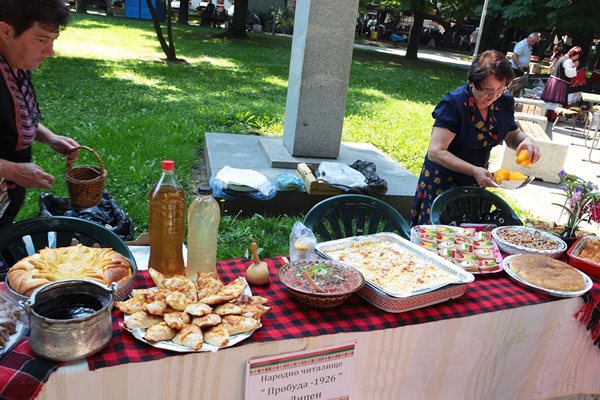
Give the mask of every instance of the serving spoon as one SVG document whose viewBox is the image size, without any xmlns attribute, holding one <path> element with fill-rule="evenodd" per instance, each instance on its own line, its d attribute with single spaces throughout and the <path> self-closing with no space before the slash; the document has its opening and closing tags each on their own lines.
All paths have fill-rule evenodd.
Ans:
<svg viewBox="0 0 600 400">
<path fill-rule="evenodd" d="M 325 290 L 315 283 L 313 279 L 311 277 L 305 269 L 302 273 L 304 277 L 315 291 L 319 293 L 327 293 L 326 290 Z"/>
</svg>

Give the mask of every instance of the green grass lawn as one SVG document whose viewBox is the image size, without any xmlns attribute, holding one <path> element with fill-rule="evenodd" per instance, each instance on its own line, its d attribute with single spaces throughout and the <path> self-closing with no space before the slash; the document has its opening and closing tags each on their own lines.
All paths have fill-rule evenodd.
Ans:
<svg viewBox="0 0 600 400">
<path fill-rule="evenodd" d="M 244 41 L 235 41 L 214 37 L 216 31 L 195 26 L 173 26 L 178 57 L 187 60 L 185 64 L 167 64 L 150 22 L 113 17 L 74 14 L 72 22 L 61 34 L 55 45 L 56 56 L 46 61 L 33 77 L 45 124 L 57 133 L 73 137 L 80 143 L 98 151 L 108 172 L 107 189 L 133 219 L 138 233 L 146 231 L 148 216 L 147 193 L 160 175 L 160 160 L 175 159 L 177 174 L 192 199 L 197 175 L 194 170 L 203 151 L 204 132 L 253 133 L 270 136 L 282 136 L 291 43 L 291 38 L 256 34 Z M 427 146 L 432 123 L 431 111 L 444 93 L 466 80 L 465 70 L 439 64 L 409 61 L 397 56 L 357 50 L 353 57 L 343 134 L 343 141 L 372 143 L 413 173 L 418 174 Z M 256 216 L 248 220 L 229 215 L 222 219 L 218 258 L 242 257 L 252 235 L 256 238 L 265 257 L 287 252 L 287 239 L 293 222 L 301 217 L 264 218 Z M 35 145 L 33 160 L 58 178 L 65 172 L 64 159 L 41 145 Z M 18 219 L 36 216 L 39 210 L 38 201 L 40 191 L 29 190 L 25 206 Z M 58 179 L 51 193 L 66 197 L 66 186 L 63 179 Z M 84 154 L 75 165 L 96 163 L 92 156 Z"/>
</svg>

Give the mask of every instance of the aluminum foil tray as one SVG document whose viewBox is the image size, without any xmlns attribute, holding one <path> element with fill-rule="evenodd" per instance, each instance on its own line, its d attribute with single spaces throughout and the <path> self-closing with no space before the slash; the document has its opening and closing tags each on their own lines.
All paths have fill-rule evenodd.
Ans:
<svg viewBox="0 0 600 400">
<path fill-rule="evenodd" d="M 385 242 L 397 245 L 400 249 L 415 254 L 418 258 L 434 265 L 439 268 L 448 272 L 456 278 L 454 282 L 423 288 L 417 290 L 399 293 L 390 292 L 367 280 L 365 285 L 358 294 L 379 308 L 392 312 L 399 312 L 422 307 L 427 305 L 441 302 L 462 295 L 466 288 L 466 284 L 474 281 L 474 275 L 456 266 L 439 256 L 393 233 L 379 233 L 371 235 L 351 237 L 317 244 L 315 248 L 318 254 L 325 258 L 332 259 L 328 252 L 339 250 L 364 243 Z"/>
</svg>

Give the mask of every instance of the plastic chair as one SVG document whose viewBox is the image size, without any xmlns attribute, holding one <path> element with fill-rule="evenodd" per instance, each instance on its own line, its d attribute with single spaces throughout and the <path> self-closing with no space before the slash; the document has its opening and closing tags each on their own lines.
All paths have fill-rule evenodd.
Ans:
<svg viewBox="0 0 600 400">
<path fill-rule="evenodd" d="M 432 224 L 453 225 L 458 226 L 463 223 L 483 223 L 494 224 L 498 226 L 513 225 L 523 225 L 521 220 L 504 200 L 490 191 L 477 187 L 458 186 L 447 190 L 434 199 L 431 208 L 430 218 Z"/>
<path fill-rule="evenodd" d="M 81 219 L 56 216 L 31 219 L 18 222 L 0 229 L 0 276 L 4 277 L 9 268 L 19 260 L 46 247 L 53 248 L 71 246 L 73 238 L 83 245 L 91 247 L 95 244 L 112 249 L 120 253 L 128 259 L 135 268 L 136 264 L 135 259 L 127 246 L 117 235 L 98 224 Z"/>
<path fill-rule="evenodd" d="M 366 195 L 353 194 L 335 196 L 322 201 L 311 208 L 304 218 L 304 225 L 309 228 L 324 241 L 339 239 L 347 237 L 371 234 L 382 232 L 394 232 L 407 239 L 409 238 L 410 230 L 408 224 L 398 211 L 383 201 Z"/>
</svg>

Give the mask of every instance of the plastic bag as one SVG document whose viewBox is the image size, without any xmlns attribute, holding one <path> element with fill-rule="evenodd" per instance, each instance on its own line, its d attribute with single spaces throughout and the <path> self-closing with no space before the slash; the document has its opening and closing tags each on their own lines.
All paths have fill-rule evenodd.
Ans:
<svg viewBox="0 0 600 400">
<path fill-rule="evenodd" d="M 237 191 L 232 190 L 227 188 L 222 181 L 218 180 L 211 176 L 209 183 L 213 191 L 213 196 L 218 199 L 233 200 L 243 197 L 248 197 L 253 198 L 259 200 L 269 200 L 275 197 L 277 193 L 277 189 L 274 185 L 270 185 L 270 190 L 265 196 L 261 191 L 257 190 L 245 192 Z"/>
<path fill-rule="evenodd" d="M 387 193 L 388 187 L 387 183 L 384 179 L 380 178 L 376 171 L 376 165 L 372 162 L 368 161 L 356 160 L 350 167 L 362 173 L 365 177 L 367 184 L 365 188 L 362 188 L 362 192 L 366 194 L 373 195 L 383 195 Z"/>
<path fill-rule="evenodd" d="M 304 188 L 303 182 L 298 178 L 290 174 L 281 174 L 276 177 L 276 183 L 278 190 L 283 191 L 292 191 Z"/>
<path fill-rule="evenodd" d="M 362 188 L 366 187 L 366 180 L 364 175 L 358 171 L 345 164 L 337 162 L 322 162 L 319 166 L 317 172 L 317 179 L 324 181 L 332 185 L 336 185 L 353 188 Z"/>
<path fill-rule="evenodd" d="M 298 221 L 294 223 L 289 241 L 290 247 L 290 261 L 294 261 L 306 259 L 317 259 L 318 257 L 315 251 L 315 248 L 317 241 L 315 236 L 311 229 L 307 228 L 303 223 Z"/>
<path fill-rule="evenodd" d="M 101 203 L 96 206 L 81 210 L 76 210 L 69 207 L 69 198 L 60 198 L 48 193 L 42 193 L 40 196 L 40 215 L 44 217 L 55 216 L 60 216 L 73 217 L 94 222 L 103 226 L 117 235 L 124 241 L 133 239 L 134 233 L 134 224 L 132 220 L 110 195 L 105 191 L 103 191 Z"/>
</svg>

